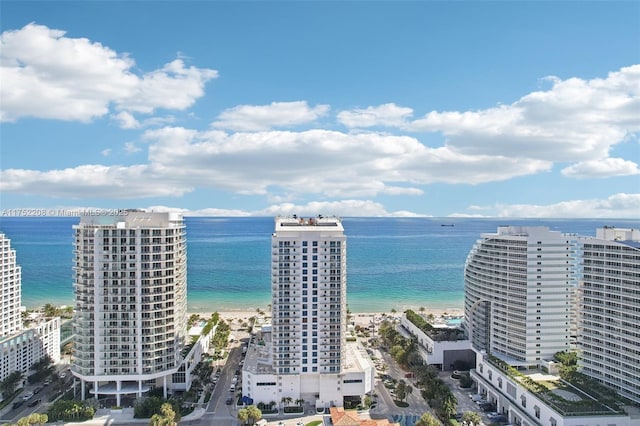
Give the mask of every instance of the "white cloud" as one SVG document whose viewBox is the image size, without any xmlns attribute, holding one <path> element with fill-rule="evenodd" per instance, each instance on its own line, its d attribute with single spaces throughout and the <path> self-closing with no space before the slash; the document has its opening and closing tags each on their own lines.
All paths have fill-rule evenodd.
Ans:
<svg viewBox="0 0 640 426">
<path fill-rule="evenodd" d="M 140 122 L 129 112 L 125 111 L 118 112 L 120 113 L 112 115 L 112 119 L 117 123 L 120 128 L 125 129 L 137 129 L 142 127 Z"/>
<path fill-rule="evenodd" d="M 398 106 L 394 103 L 388 103 L 377 106 L 370 106 L 364 109 L 357 109 L 350 111 L 341 111 L 338 115 L 338 121 L 350 128 L 358 128 L 380 126 L 384 126 L 403 127 L 406 123 L 413 113 L 413 109 L 405 107 Z"/>
<path fill-rule="evenodd" d="M 145 113 L 152 113 L 156 108 L 183 110 L 193 105 L 197 99 L 204 95 L 204 84 L 209 80 L 218 76 L 217 71 L 208 69 L 200 69 L 192 66 L 187 68 L 181 59 L 177 59 L 160 69 L 143 75 L 134 91 L 130 92 L 126 99 L 122 99 L 118 103 L 119 108 L 126 110 Z"/>
<path fill-rule="evenodd" d="M 391 215 L 385 209 L 382 204 L 368 200 L 341 200 L 339 201 L 316 201 L 307 203 L 302 205 L 298 205 L 291 203 L 283 203 L 278 205 L 274 205 L 262 210 L 253 212 L 252 216 L 283 216 L 296 214 L 299 216 L 315 216 L 319 214 L 326 216 L 338 216 L 342 217 L 353 216 L 365 216 L 378 217 Z"/>
<path fill-rule="evenodd" d="M 101 151 L 101 155 L 105 157 L 109 156 L 110 155 L 112 150 L 110 149 L 105 149 Z"/>
<path fill-rule="evenodd" d="M 327 216 L 350 217 L 425 217 L 409 211 L 387 212 L 383 205 L 370 200 L 363 200 L 349 199 L 351 200 L 327 201 L 314 201 L 304 204 L 297 205 L 293 203 L 282 203 L 270 206 L 264 209 L 251 211 L 235 209 L 205 208 L 194 210 L 163 206 L 151 206 L 144 209 L 150 211 L 181 213 L 185 216 L 195 216 L 244 217 L 251 216 L 258 217 L 281 216 L 289 216 L 293 215 L 314 217 L 320 214 Z"/>
<path fill-rule="evenodd" d="M 74 198 L 94 198 L 98 193 L 100 197 L 114 199 L 132 199 L 159 196 L 179 196 L 193 189 L 178 183 L 174 183 L 161 167 L 156 167 L 145 165 L 122 166 L 84 165 L 77 167 L 43 172 L 39 171 L 19 169 L 0 170 L 0 191 L 42 195 L 59 198 L 63 197 Z"/>
<path fill-rule="evenodd" d="M 118 198 L 151 197 L 164 193 L 177 196 L 196 188 L 213 188 L 246 195 L 275 195 L 286 194 L 294 199 L 300 194 L 314 194 L 332 198 L 371 197 L 379 194 L 400 195 L 420 195 L 424 192 L 417 186 L 436 182 L 476 184 L 507 179 L 548 170 L 551 164 L 543 161 L 461 154 L 444 147 L 435 149 L 426 147 L 414 138 L 370 133 L 353 134 L 324 130 L 311 130 L 300 132 L 277 131 L 227 134 L 221 131 L 200 132 L 177 127 L 146 130 L 144 137 L 149 144 L 149 164 L 130 166 L 93 165 L 45 172 L 9 169 L 1 173 L 4 191 L 46 195 L 82 197 L 96 192 L 96 179 L 104 180 L 103 196 Z M 132 190 L 121 191 L 124 184 L 131 184 Z M 109 189 L 108 179 L 114 180 Z"/>
<path fill-rule="evenodd" d="M 617 193 L 612 195 L 605 199 L 571 200 L 549 205 L 536 205 L 528 204 L 506 205 L 500 205 L 496 206 L 496 216 L 501 217 L 553 218 L 626 218 L 635 219 L 640 218 L 640 193 L 634 194 Z"/>
<path fill-rule="evenodd" d="M 130 154 L 138 152 L 140 152 L 142 149 L 132 142 L 126 142 L 124 146 L 125 153 L 126 152 Z"/>
<path fill-rule="evenodd" d="M 526 158 L 547 161 L 585 161 L 606 159 L 612 146 L 635 136 L 640 130 L 640 65 L 633 65 L 610 73 L 606 78 L 587 80 L 572 78 L 565 80 L 551 77 L 552 86 L 549 90 L 530 93 L 512 104 L 476 111 L 455 111 L 441 112 L 433 111 L 403 127 L 412 131 L 442 132 L 447 137 L 446 146 L 458 152 L 470 155 L 500 155 L 513 158 Z"/>
<path fill-rule="evenodd" d="M 329 107 L 328 105 L 318 105 L 312 108 L 308 106 L 307 101 L 297 101 L 293 102 L 274 102 L 269 105 L 242 105 L 223 111 L 219 116 L 217 120 L 212 123 L 214 127 L 236 131 L 258 131 L 267 130 L 274 128 L 291 127 L 312 122 L 327 114 Z"/>
<path fill-rule="evenodd" d="M 120 111 L 119 113 L 111 115 L 111 119 L 122 129 L 137 129 L 155 127 L 166 125 L 174 122 L 175 118 L 172 116 L 162 116 L 150 117 L 140 121 L 131 113 L 127 111 Z"/>
<path fill-rule="evenodd" d="M 619 158 L 607 158 L 602 160 L 596 160 L 581 162 L 565 168 L 560 172 L 565 176 L 577 178 L 593 178 L 619 176 L 627 176 L 640 174 L 640 170 L 637 164 L 633 162 Z"/>
<path fill-rule="evenodd" d="M 136 63 L 128 56 L 85 38 L 67 38 L 64 31 L 32 23 L 18 30 L 5 31 L 0 36 L 0 77 L 4 83 L 0 87 L 1 108 L 0 121 L 14 121 L 24 117 L 32 117 L 85 122 L 108 114 L 111 105 L 115 105 L 119 110 L 149 113 L 159 108 L 181 110 L 190 106 L 204 94 L 204 83 L 218 75 L 215 70 L 186 67 L 181 60 L 176 60 L 155 71 L 139 76 L 131 72 Z"/>
</svg>

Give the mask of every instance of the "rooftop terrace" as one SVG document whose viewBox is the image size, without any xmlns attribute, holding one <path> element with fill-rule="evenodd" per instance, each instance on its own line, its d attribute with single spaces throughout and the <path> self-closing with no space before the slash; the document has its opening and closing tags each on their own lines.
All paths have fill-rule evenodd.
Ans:
<svg viewBox="0 0 640 426">
<path fill-rule="evenodd" d="M 486 355 L 485 360 L 529 391 L 545 402 L 553 409 L 564 416 L 587 416 L 620 415 L 626 413 L 621 407 L 623 402 L 612 390 L 579 373 L 571 373 L 566 379 L 556 375 L 550 374 L 538 368 L 518 369 L 491 355 Z"/>
</svg>

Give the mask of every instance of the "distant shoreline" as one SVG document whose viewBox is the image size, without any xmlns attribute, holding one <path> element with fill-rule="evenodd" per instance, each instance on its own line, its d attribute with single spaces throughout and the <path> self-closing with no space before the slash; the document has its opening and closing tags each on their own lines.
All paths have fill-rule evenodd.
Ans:
<svg viewBox="0 0 640 426">
<path fill-rule="evenodd" d="M 404 313 L 399 311 L 392 315 L 387 312 L 382 313 L 380 312 L 352 313 L 351 320 L 355 325 L 367 326 L 373 321 L 378 322 L 386 318 L 395 317 L 399 317 Z M 251 317 L 259 316 L 258 311 L 219 311 L 217 312 L 221 319 L 225 320 L 226 322 L 239 324 L 240 323 L 248 322 Z M 424 311 L 416 311 L 424 316 L 433 315 L 435 323 L 446 323 L 447 319 L 459 318 L 463 317 L 463 309 L 453 310 L 429 310 L 425 309 Z M 194 312 L 189 315 L 198 314 L 202 319 L 210 318 L 213 312 Z M 269 318 L 271 313 L 262 310 L 264 318 Z"/>
<path fill-rule="evenodd" d="M 450 317 L 455 318 L 464 316 L 464 311 L 462 307 L 444 307 L 436 308 L 424 306 L 419 307 L 411 306 L 400 309 L 394 307 L 395 313 L 390 310 L 386 311 L 379 311 L 357 312 L 349 311 L 349 313 L 354 320 L 357 318 L 370 318 L 376 316 L 399 316 L 409 309 L 424 315 L 432 315 L 439 318 Z M 266 305 L 262 307 L 214 310 L 187 310 L 188 315 L 198 314 L 203 318 L 208 318 L 216 311 L 221 317 L 226 319 L 230 318 L 247 320 L 252 317 L 257 316 L 261 313 L 266 317 L 270 317 L 271 313 Z M 28 311 L 41 310 L 44 306 L 44 304 L 36 307 L 26 307 Z M 53 305 L 59 308 L 65 308 L 74 304 L 60 305 Z"/>
</svg>

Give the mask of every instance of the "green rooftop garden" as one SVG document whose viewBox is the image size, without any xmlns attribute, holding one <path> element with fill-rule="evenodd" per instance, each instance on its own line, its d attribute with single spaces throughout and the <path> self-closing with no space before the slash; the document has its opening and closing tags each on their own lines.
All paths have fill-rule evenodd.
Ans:
<svg viewBox="0 0 640 426">
<path fill-rule="evenodd" d="M 456 328 L 438 328 L 434 327 L 421 316 L 414 311 L 410 309 L 405 311 L 406 318 L 413 324 L 422 331 L 434 341 L 456 341 L 465 339 L 464 331 Z"/>
<path fill-rule="evenodd" d="M 487 359 L 491 365 L 506 373 L 509 377 L 518 382 L 526 389 L 534 394 L 563 416 L 612 415 L 622 415 L 627 414 L 618 406 L 624 402 L 615 392 L 596 381 L 576 371 L 567 371 L 555 381 L 535 381 L 507 363 L 489 354 Z M 567 398 L 570 394 L 572 399 Z"/>
</svg>

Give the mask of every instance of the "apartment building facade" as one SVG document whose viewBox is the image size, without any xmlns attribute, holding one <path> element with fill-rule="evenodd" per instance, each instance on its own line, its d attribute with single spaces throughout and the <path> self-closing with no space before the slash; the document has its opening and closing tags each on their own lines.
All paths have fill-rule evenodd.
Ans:
<svg viewBox="0 0 640 426">
<path fill-rule="evenodd" d="M 319 218 L 276 217 L 271 253 L 272 324 L 265 327 L 261 339 L 263 346 L 250 347 L 243 373 L 243 392 L 258 402 L 280 401 L 282 397 L 314 403 L 317 407 L 342 406 L 345 398 L 357 398 L 372 390 L 374 367 L 358 348 L 347 344 L 347 307 L 346 303 L 347 271 L 347 242 L 341 220 L 335 217 Z"/>
<path fill-rule="evenodd" d="M 605 227 L 596 230 L 596 238 L 580 238 L 581 269 L 579 291 L 579 344 L 580 350 L 579 365 L 581 372 L 616 390 L 621 395 L 640 404 L 640 323 L 640 230 Z"/>
<path fill-rule="evenodd" d="M 82 216 L 79 225 L 74 225 L 74 265 L 76 310 L 74 320 L 75 345 L 71 372 L 80 380 L 83 399 L 86 394 L 85 389 L 89 384 L 89 392 L 96 397 L 115 397 L 118 406 L 122 395 L 140 396 L 152 388 L 161 387 L 166 397 L 173 384 L 173 377 L 183 376 L 178 371 L 182 361 L 181 352 L 185 345 L 187 336 L 186 289 L 186 228 L 181 215 L 173 213 L 158 213 L 138 211 L 127 211 L 118 216 Z"/>
<path fill-rule="evenodd" d="M 0 232 L 0 288 L 2 292 L 2 300 L 0 311 L 0 382 L 16 370 L 27 375 L 31 367 L 45 356 L 49 356 L 53 362 L 58 362 L 60 358 L 60 317 L 46 318 L 39 316 L 32 321 L 28 327 L 23 326 L 21 311 L 21 268 L 16 261 L 16 252 L 11 246 L 10 239 Z"/>
<path fill-rule="evenodd" d="M 574 305 L 576 289 L 575 266 L 576 262 L 575 243 L 576 237 L 550 230 L 546 227 L 529 227 L 505 226 L 498 228 L 496 233 L 483 234 L 470 251 L 465 266 L 465 323 L 473 348 L 493 355 L 512 365 L 537 365 L 541 360 L 550 359 L 558 351 L 569 350 L 575 322 L 575 310 Z"/>
<path fill-rule="evenodd" d="M 0 336 L 7 336 L 15 334 L 22 330 L 21 307 L 21 268 L 16 261 L 16 252 L 11 246 L 10 239 L 3 234 L 0 234 L 0 251 L 1 279 L 2 303 L 0 303 Z"/>
</svg>

